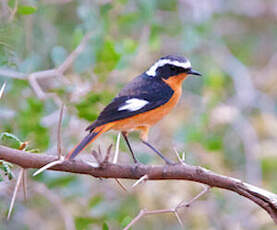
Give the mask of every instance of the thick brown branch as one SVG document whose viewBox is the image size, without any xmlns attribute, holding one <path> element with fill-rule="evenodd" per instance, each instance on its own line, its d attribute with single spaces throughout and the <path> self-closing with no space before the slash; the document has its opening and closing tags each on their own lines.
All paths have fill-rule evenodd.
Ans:
<svg viewBox="0 0 277 230">
<path fill-rule="evenodd" d="M 149 180 L 186 180 L 193 181 L 208 185 L 211 187 L 216 187 L 232 191 L 253 201 L 269 213 L 273 220 L 277 225 L 277 195 L 249 184 L 243 182 L 234 178 L 220 175 L 201 167 L 181 164 L 159 166 L 139 165 L 126 165 L 114 164 L 106 162 L 99 168 L 93 168 L 87 164 L 79 160 L 73 161 L 65 161 L 58 165 L 54 166 L 51 170 L 61 171 L 74 173 L 92 175 L 90 176 L 105 178 L 115 178 L 138 179 L 147 174 Z M 0 159 L 16 164 L 24 168 L 39 168 L 57 159 L 57 157 L 43 154 L 33 154 L 17 150 L 2 146 L 0 146 Z"/>
</svg>

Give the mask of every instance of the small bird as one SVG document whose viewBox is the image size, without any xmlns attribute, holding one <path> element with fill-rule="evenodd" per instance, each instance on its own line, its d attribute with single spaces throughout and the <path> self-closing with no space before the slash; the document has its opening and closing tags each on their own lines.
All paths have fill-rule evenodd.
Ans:
<svg viewBox="0 0 277 230">
<path fill-rule="evenodd" d="M 189 75 L 196 75 L 201 76 L 200 73 L 192 69 L 190 61 L 184 57 L 172 55 L 168 55 L 159 59 L 146 71 L 128 83 L 112 101 L 102 111 L 96 121 L 87 127 L 85 131 L 89 131 L 88 135 L 66 156 L 66 159 L 71 160 L 89 144 L 102 134 L 110 130 L 116 130 L 121 132 L 133 157 L 134 162 L 137 163 L 134 153 L 128 140 L 128 133 L 132 131 L 140 131 L 140 137 L 141 141 L 159 155 L 166 163 L 170 164 L 173 163 L 163 155 L 152 145 L 147 141 L 148 137 L 149 129 L 159 121 L 172 110 L 177 103 L 182 93 L 182 81 Z"/>
</svg>

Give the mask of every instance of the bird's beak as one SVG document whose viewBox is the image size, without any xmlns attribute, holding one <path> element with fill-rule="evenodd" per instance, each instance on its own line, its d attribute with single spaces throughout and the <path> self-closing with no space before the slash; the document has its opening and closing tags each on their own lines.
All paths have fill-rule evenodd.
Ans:
<svg viewBox="0 0 277 230">
<path fill-rule="evenodd" d="M 193 69 L 188 70 L 186 73 L 192 75 L 202 76 L 202 74 L 197 71 Z"/>
</svg>

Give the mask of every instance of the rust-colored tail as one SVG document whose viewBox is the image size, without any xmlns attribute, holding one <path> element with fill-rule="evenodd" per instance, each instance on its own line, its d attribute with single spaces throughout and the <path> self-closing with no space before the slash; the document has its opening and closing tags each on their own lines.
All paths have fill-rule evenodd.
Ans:
<svg viewBox="0 0 277 230">
<path fill-rule="evenodd" d="M 68 153 L 66 157 L 67 160 L 71 160 L 73 159 L 84 149 L 98 137 L 103 133 L 107 131 L 111 128 L 112 124 L 113 123 L 110 123 L 97 127 L 84 138 L 78 145 L 73 148 L 73 150 Z"/>
</svg>

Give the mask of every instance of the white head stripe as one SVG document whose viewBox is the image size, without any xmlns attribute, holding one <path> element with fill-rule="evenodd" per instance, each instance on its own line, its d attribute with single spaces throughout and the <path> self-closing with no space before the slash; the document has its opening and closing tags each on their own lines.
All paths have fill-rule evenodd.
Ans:
<svg viewBox="0 0 277 230">
<path fill-rule="evenodd" d="M 170 64 L 175 66 L 185 68 L 183 69 L 191 68 L 191 64 L 189 60 L 188 60 L 185 62 L 180 62 L 176 60 L 172 61 L 174 60 L 166 59 L 161 59 L 158 61 L 147 70 L 146 73 L 147 75 L 155 77 L 156 73 L 157 68 L 158 68 L 167 64 Z"/>
<path fill-rule="evenodd" d="M 128 99 L 125 103 L 125 104 L 119 107 L 118 110 L 119 111 L 125 110 L 134 111 L 138 110 L 145 106 L 145 105 L 149 103 L 148 101 L 141 99 L 135 98 L 131 98 L 133 99 Z"/>
</svg>

